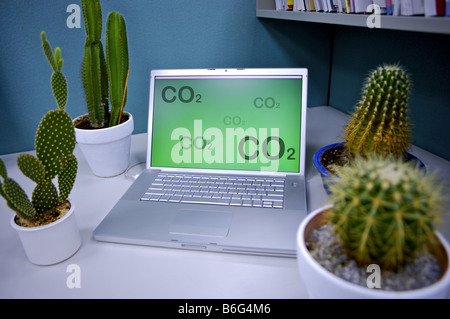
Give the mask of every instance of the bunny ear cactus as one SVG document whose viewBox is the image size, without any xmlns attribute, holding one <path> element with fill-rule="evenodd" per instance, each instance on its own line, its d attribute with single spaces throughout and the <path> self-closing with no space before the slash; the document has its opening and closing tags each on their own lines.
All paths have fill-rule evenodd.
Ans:
<svg viewBox="0 0 450 319">
<path fill-rule="evenodd" d="M 3 181 L 0 185 L 0 193 L 7 201 L 9 207 L 15 211 L 20 218 L 31 220 L 36 219 L 43 215 L 53 212 L 57 206 L 66 201 L 75 181 L 77 169 L 77 161 L 73 153 L 75 146 L 75 134 L 71 118 L 65 111 L 65 107 L 67 99 L 67 83 L 64 76 L 61 72 L 62 62 L 59 48 L 56 49 L 54 55 L 46 38 L 43 31 L 41 36 L 44 52 L 54 72 L 51 78 L 51 86 L 59 109 L 49 111 L 42 119 L 38 127 L 35 140 L 36 156 L 28 154 L 19 154 L 17 161 L 18 166 L 22 173 L 37 184 L 33 192 L 31 202 L 20 186 L 14 181 L 8 177 L 4 163 L 0 159 L 0 175 Z M 57 176 L 59 191 L 51 180 Z"/>
<path fill-rule="evenodd" d="M 6 168 L 2 159 L 0 157 L 0 175 L 1 179 L 0 188 L 0 195 L 6 199 L 8 207 L 12 209 L 20 218 L 27 219 L 32 219 L 36 217 L 37 213 L 34 207 L 31 203 L 28 197 L 22 188 L 12 179 L 8 177 L 7 173 Z"/>
<path fill-rule="evenodd" d="M 64 163 L 72 153 L 75 147 L 75 135 L 72 122 L 70 116 L 63 110 L 51 110 L 43 117 L 36 133 L 35 147 L 37 156 L 44 166 L 46 171 L 46 177 L 51 179 L 61 172 Z"/>
<path fill-rule="evenodd" d="M 29 154 L 19 154 L 17 161 L 18 166 L 22 173 L 37 184 L 32 194 L 32 198 L 31 202 L 21 187 L 13 180 L 8 177 L 3 162 L 1 162 L 2 170 L 1 176 L 3 180 L 0 193 L 7 201 L 9 207 L 15 211 L 20 218 L 25 219 L 35 219 L 42 215 L 53 212 L 59 204 L 64 203 L 67 199 L 74 184 L 77 170 L 77 161 L 72 152 L 75 145 L 74 133 L 71 120 L 67 113 L 63 110 L 53 110 L 46 114 L 43 118 L 39 126 L 35 141 L 36 149 L 41 149 L 37 154 L 37 158 Z M 58 182 L 59 192 L 51 180 L 58 175 Z M 65 144 L 70 147 L 60 147 L 59 144 Z M 49 130 L 50 125 L 55 125 Z M 50 134 L 46 133 L 51 130 Z"/>
<path fill-rule="evenodd" d="M 59 47 L 56 48 L 53 55 L 50 45 L 46 39 L 45 31 L 41 31 L 41 38 L 44 52 L 53 70 L 53 73 L 51 77 L 51 84 L 52 90 L 58 105 L 59 109 L 65 109 L 66 104 L 67 100 L 67 82 L 64 76 L 61 71 L 63 63 L 63 59 L 61 57 L 61 51 Z"/>
<path fill-rule="evenodd" d="M 410 86 L 409 78 L 406 72 L 398 65 L 385 65 L 379 67 L 370 73 L 366 81 L 362 98 L 358 104 L 355 112 L 344 129 L 344 138 L 346 147 L 350 154 L 354 156 L 359 154 L 364 155 L 370 153 L 386 155 L 390 154 L 401 155 L 405 154 L 410 143 L 410 135 L 407 116 L 407 103 Z"/>
<path fill-rule="evenodd" d="M 52 195 L 45 198 L 52 198 L 50 204 L 44 207 L 53 206 L 55 202 L 61 203 L 66 200 L 74 184 L 77 170 L 77 161 L 73 153 L 76 142 L 75 133 L 71 117 L 66 113 L 65 108 L 67 97 L 67 84 L 61 71 L 62 61 L 59 47 L 55 51 L 55 55 L 49 54 L 51 51 L 49 44 L 45 39 L 45 34 L 43 33 L 42 40 L 44 51 L 53 69 L 52 61 L 54 61 L 58 67 L 52 76 L 52 89 L 58 104 L 58 110 L 51 110 L 43 117 L 36 133 L 36 137 L 35 144 L 37 157 L 45 169 L 46 185 L 41 187 L 42 191 L 35 191 L 33 197 L 40 201 L 45 197 L 40 193 L 48 191 Z M 53 188 L 49 184 L 55 176 L 58 176 L 59 198 Z M 60 74 L 58 77 L 65 80 L 55 85 L 53 80 L 58 73 Z M 64 97 L 59 99 L 58 96 L 62 96 L 64 92 Z M 65 102 L 59 103 L 60 100 Z"/>
<path fill-rule="evenodd" d="M 334 205 L 331 214 L 331 221 L 341 238 L 348 255 L 352 257 L 360 264 L 376 263 L 383 269 L 397 269 L 415 257 L 417 253 L 426 249 L 433 250 L 437 242 L 434 232 L 434 224 L 442 216 L 444 207 L 443 202 L 442 188 L 435 183 L 433 175 L 427 175 L 421 170 L 412 164 L 406 163 L 400 158 L 371 155 L 366 158 L 357 157 L 351 166 L 335 167 L 340 177 L 335 179 L 335 183 L 330 186 L 331 198 Z"/>
</svg>

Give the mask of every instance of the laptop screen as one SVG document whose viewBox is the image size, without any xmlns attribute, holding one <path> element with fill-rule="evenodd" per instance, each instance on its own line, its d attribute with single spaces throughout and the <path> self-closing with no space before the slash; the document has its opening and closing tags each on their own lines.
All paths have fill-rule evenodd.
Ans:
<svg viewBox="0 0 450 319">
<path fill-rule="evenodd" d="M 156 76 L 154 82 L 151 142 L 151 167 L 158 167 L 275 172 L 296 173 L 300 172 L 301 146 L 302 118 L 302 76 L 246 76 L 210 77 L 194 76 Z"/>
</svg>

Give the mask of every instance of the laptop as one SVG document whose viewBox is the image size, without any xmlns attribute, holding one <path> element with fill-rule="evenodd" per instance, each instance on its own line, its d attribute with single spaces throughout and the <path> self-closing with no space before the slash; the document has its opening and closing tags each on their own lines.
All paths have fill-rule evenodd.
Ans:
<svg viewBox="0 0 450 319">
<path fill-rule="evenodd" d="M 172 248 L 257 255 L 296 257 L 296 232 L 301 221 L 307 214 L 305 179 L 305 143 L 308 71 L 303 68 L 283 68 L 279 69 L 206 69 L 152 70 L 150 76 L 150 86 L 146 167 L 94 231 L 92 236 L 98 241 Z"/>
</svg>

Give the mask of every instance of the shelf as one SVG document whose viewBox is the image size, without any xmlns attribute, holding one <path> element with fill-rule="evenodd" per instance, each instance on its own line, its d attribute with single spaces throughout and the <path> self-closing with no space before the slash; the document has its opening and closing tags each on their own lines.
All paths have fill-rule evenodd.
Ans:
<svg viewBox="0 0 450 319">
<path fill-rule="evenodd" d="M 370 15 L 366 14 L 352 14 L 342 13 L 320 12 L 288 11 L 279 11 L 270 8 L 267 1 L 259 0 L 257 3 L 256 16 L 260 18 L 267 18 L 287 20 L 300 21 L 350 26 L 367 27 L 367 20 Z M 435 17 L 413 16 L 396 16 L 380 15 L 380 29 L 386 29 L 419 32 L 446 34 L 450 34 L 450 17 Z"/>
</svg>

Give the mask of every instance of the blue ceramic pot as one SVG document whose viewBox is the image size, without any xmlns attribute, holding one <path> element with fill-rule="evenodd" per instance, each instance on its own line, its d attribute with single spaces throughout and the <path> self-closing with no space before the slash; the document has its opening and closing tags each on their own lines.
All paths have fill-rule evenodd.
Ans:
<svg viewBox="0 0 450 319">
<path fill-rule="evenodd" d="M 321 158 L 323 153 L 329 149 L 339 146 L 343 146 L 345 143 L 334 143 L 323 147 L 315 153 L 313 160 L 316 167 L 320 173 L 325 191 L 330 195 L 329 187 L 332 182 L 332 177 L 335 176 L 328 172 L 326 168 L 322 165 Z M 426 170 L 425 164 L 415 156 L 409 153 L 406 154 L 407 159 L 416 163 L 420 169 Z"/>
<path fill-rule="evenodd" d="M 322 181 L 324 188 L 328 195 L 329 193 L 330 195 L 329 187 L 332 182 L 332 177 L 335 176 L 328 172 L 328 171 L 324 166 L 321 161 L 322 154 L 329 149 L 331 149 L 335 147 L 344 145 L 344 143 L 336 143 L 334 144 L 328 145 L 322 148 L 316 152 L 313 159 L 315 167 L 317 168 L 321 176 Z"/>
</svg>

